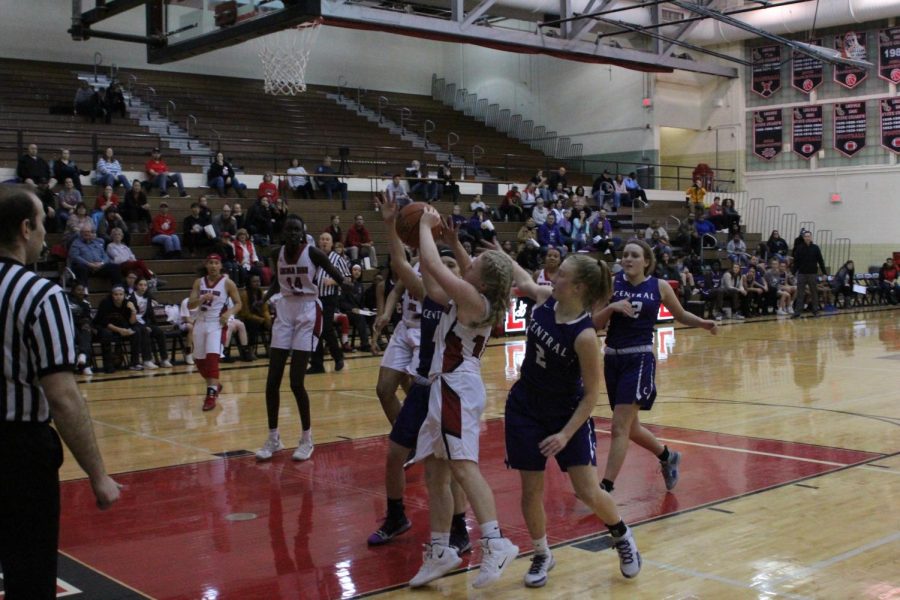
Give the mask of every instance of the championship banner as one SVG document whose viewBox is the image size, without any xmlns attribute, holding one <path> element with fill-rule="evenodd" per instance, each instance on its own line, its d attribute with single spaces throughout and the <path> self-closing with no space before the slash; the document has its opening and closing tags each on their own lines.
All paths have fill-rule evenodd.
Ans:
<svg viewBox="0 0 900 600">
<path fill-rule="evenodd" d="M 866 107 L 865 102 L 848 102 L 834 105 L 834 148 L 847 157 L 852 157 L 866 146 Z"/>
<path fill-rule="evenodd" d="M 777 45 L 757 47 L 752 49 L 752 77 L 751 90 L 764 98 L 770 97 L 780 89 L 781 85 L 781 47 Z"/>
<path fill-rule="evenodd" d="M 824 69 L 823 62 L 817 59 L 797 51 L 793 51 L 792 56 L 792 86 L 797 89 L 807 94 L 811 92 L 822 84 L 824 80 Z M 809 44 L 817 46 L 821 46 L 823 41 L 820 37 L 819 39 L 810 40 Z"/>
<path fill-rule="evenodd" d="M 754 146 L 753 153 L 764 160 L 770 160 L 776 157 L 782 150 L 783 126 L 782 109 L 770 109 L 753 112 L 753 122 Z"/>
<path fill-rule="evenodd" d="M 862 60 L 867 60 L 866 32 L 857 32 L 849 31 L 834 37 L 834 48 L 847 58 Z M 863 68 L 845 65 L 833 64 L 834 74 L 834 81 L 845 88 L 852 89 L 867 78 L 867 70 Z"/>
<path fill-rule="evenodd" d="M 880 100 L 881 128 L 881 140 L 882 145 L 896 153 L 900 153 L 900 98 L 888 98 Z"/>
<path fill-rule="evenodd" d="M 879 58 L 878 71 L 879 77 L 895 84 L 900 84 L 900 27 L 881 29 L 878 34 L 879 38 Z"/>
<path fill-rule="evenodd" d="M 823 143 L 823 115 L 822 106 L 813 106 L 798 107 L 793 109 L 792 134 L 792 147 L 793 151 L 808 160 L 822 149 Z"/>
</svg>

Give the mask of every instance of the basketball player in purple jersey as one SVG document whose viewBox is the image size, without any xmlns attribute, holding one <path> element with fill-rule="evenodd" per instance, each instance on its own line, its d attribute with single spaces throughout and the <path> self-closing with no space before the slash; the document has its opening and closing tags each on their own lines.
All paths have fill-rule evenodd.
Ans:
<svg viewBox="0 0 900 600">
<path fill-rule="evenodd" d="M 715 321 L 702 319 L 684 310 L 668 282 L 649 275 L 655 269 L 655 259 L 650 246 L 642 240 L 631 239 L 624 247 L 621 262 L 623 269 L 614 279 L 613 297 L 609 305 L 593 314 L 594 325 L 600 331 L 608 326 L 604 362 L 604 373 L 609 402 L 613 411 L 611 444 L 601 486 L 610 493 L 628 451 L 629 441 L 634 441 L 658 457 L 667 490 L 675 489 L 679 476 L 680 452 L 671 451 L 640 423 L 638 411 L 651 409 L 657 393 L 655 385 L 655 358 L 653 354 L 653 333 L 660 305 L 664 304 L 677 321 L 686 325 L 705 329 L 714 335 L 718 333 Z"/>
<path fill-rule="evenodd" d="M 425 273 L 420 277 L 409 263 L 401 241 L 396 232 L 396 220 L 398 212 L 396 201 L 390 199 L 380 204 L 382 216 L 387 228 L 392 268 L 406 288 L 422 298 L 420 323 L 421 339 L 412 384 L 392 426 L 385 470 L 385 485 L 387 497 L 387 515 L 381 527 L 369 536 L 368 545 L 376 546 L 385 544 L 411 527 L 411 521 L 406 517 L 403 501 L 405 486 L 404 462 L 415 447 L 419 430 L 427 415 L 431 383 L 429 374 L 435 346 L 434 335 L 445 307 L 425 294 L 423 279 L 431 276 Z M 454 506 L 449 545 L 461 554 L 471 549 L 465 518 L 466 497 L 460 487 L 454 480 L 450 483 Z M 441 249 L 441 261 L 459 277 L 461 268 L 468 268 L 470 260 L 459 240 L 457 230 L 451 227 L 444 230 L 443 240 L 454 249 Z"/>
<path fill-rule="evenodd" d="M 585 255 L 569 255 L 554 274 L 553 287 L 537 284 L 518 264 L 514 268 L 514 281 L 520 292 L 534 300 L 536 305 L 528 328 L 526 351 L 520 378 L 513 386 L 508 396 L 505 413 L 505 428 L 507 464 L 520 472 L 522 488 L 522 510 L 535 549 L 530 568 L 523 579 L 527 587 L 543 587 L 555 562 L 547 541 L 544 505 L 544 472 L 548 458 L 553 457 L 561 469 L 568 474 L 577 495 L 609 529 L 620 560 L 620 570 L 626 578 L 634 578 L 641 570 L 641 558 L 631 531 L 623 521 L 610 495 L 598 487 L 595 449 L 596 443 L 591 413 L 600 398 L 600 349 L 590 310 L 595 306 L 605 306 L 611 290 L 610 273 L 605 262 L 599 262 Z"/>
</svg>

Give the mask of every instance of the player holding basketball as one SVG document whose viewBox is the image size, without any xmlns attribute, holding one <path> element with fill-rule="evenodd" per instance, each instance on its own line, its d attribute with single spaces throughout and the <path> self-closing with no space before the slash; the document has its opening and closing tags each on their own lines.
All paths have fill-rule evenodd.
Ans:
<svg viewBox="0 0 900 600">
<path fill-rule="evenodd" d="M 207 391 L 202 408 L 204 412 L 214 409 L 222 387 L 219 381 L 219 359 L 225 337 L 226 328 L 229 318 L 241 310 L 241 302 L 237 288 L 233 281 L 221 272 L 222 267 L 221 256 L 217 254 L 210 254 L 205 261 L 206 274 L 195 281 L 188 302 L 188 310 L 198 310 L 193 329 L 193 352 L 195 363 L 201 375 L 206 381 Z M 227 301 L 230 297 L 232 303 L 231 308 L 227 307 Z"/>
<path fill-rule="evenodd" d="M 590 310 L 594 306 L 605 306 L 610 294 L 610 274 L 606 264 L 582 255 L 570 255 L 555 273 L 552 288 L 532 281 L 528 273 L 515 265 L 515 282 L 518 289 L 537 303 L 528 329 L 526 351 L 519 378 L 508 395 L 505 414 L 507 464 L 520 472 L 522 488 L 522 509 L 535 549 L 530 568 L 523 578 L 526 587 L 543 587 L 555 562 L 547 541 L 544 505 L 544 472 L 548 458 L 554 457 L 562 470 L 567 472 L 577 495 L 609 529 L 620 560 L 620 570 L 626 578 L 634 578 L 641 570 L 641 558 L 631 532 L 622 519 L 610 495 L 598 487 L 595 450 L 596 442 L 591 414 L 600 396 L 600 350 Z"/>
<path fill-rule="evenodd" d="M 305 234 L 304 222 L 298 215 L 287 216 L 283 229 L 284 244 L 277 254 L 277 274 L 263 299 L 266 303 L 276 294 L 281 293 L 276 303 L 276 317 L 272 327 L 270 350 L 270 359 L 265 392 L 269 435 L 262 448 L 256 452 L 257 461 L 271 460 L 273 453 L 284 448 L 278 429 L 278 415 L 280 404 L 280 388 L 287 359 L 291 356 L 290 386 L 298 406 L 302 428 L 301 438 L 292 458 L 297 461 L 308 460 L 313 452 L 309 398 L 304 382 L 309 356 L 316 349 L 322 329 L 322 308 L 318 296 L 317 278 L 321 269 L 339 285 L 343 284 L 343 276 L 323 252 L 316 247 Z"/>
<path fill-rule="evenodd" d="M 421 343 L 413 382 L 392 426 L 385 468 L 385 483 L 387 498 L 387 515 L 381 527 L 367 538 L 370 546 L 383 545 L 412 526 L 405 513 L 403 498 L 405 487 L 404 463 L 416 445 L 418 433 L 427 414 L 431 382 L 428 378 L 435 346 L 434 335 L 445 307 L 427 295 L 423 297 L 421 313 Z M 408 262 L 405 251 L 396 231 L 398 208 L 395 200 L 389 199 L 379 206 L 387 228 L 392 268 L 403 282 L 409 282 L 409 288 L 423 285 L 422 280 Z M 449 544 L 461 554 L 471 549 L 465 519 L 466 499 L 461 487 L 452 479 L 453 513 Z M 444 229 L 443 239 L 453 250 L 441 249 L 442 263 L 459 277 L 460 270 L 468 267 L 470 259 L 460 243 L 456 228 Z M 423 273 L 423 279 L 430 276 Z"/>
<path fill-rule="evenodd" d="M 429 497 L 431 540 L 426 546 L 423 565 L 410 582 L 411 587 L 421 586 L 448 573 L 461 563 L 458 553 L 449 544 L 453 504 L 449 486 L 451 476 L 459 482 L 471 504 L 481 528 L 482 565 L 473 585 L 480 589 L 498 580 L 504 569 L 518 555 L 518 547 L 502 535 L 497 520 L 494 496 L 478 467 L 480 421 L 485 405 L 486 394 L 480 371 L 482 354 L 494 325 L 502 322 L 507 309 L 512 276 L 512 262 L 506 255 L 495 250 L 486 252 L 473 260 L 460 278 L 442 263 L 431 229 L 442 224 L 437 211 L 429 205 L 422 214 L 419 225 L 421 268 L 427 275 L 428 295 L 446 306 L 435 335 L 435 347 L 430 376 L 432 380 L 427 416 L 418 434 L 416 460 L 424 459 Z"/>
<path fill-rule="evenodd" d="M 666 447 L 648 430 L 640 424 L 638 410 L 650 410 L 656 397 L 655 376 L 655 358 L 653 354 L 653 333 L 660 304 L 664 304 L 679 323 L 705 329 L 714 335 L 718 333 L 715 321 L 702 319 L 684 310 L 668 282 L 649 275 L 655 269 L 655 259 L 650 246 L 642 240 L 632 239 L 624 247 L 621 261 L 622 271 L 615 276 L 612 303 L 593 314 L 593 322 L 598 331 L 608 327 L 604 363 L 604 374 L 609 402 L 613 411 L 612 436 L 604 477 L 600 484 L 608 493 L 613 490 L 614 482 L 623 464 L 631 440 L 653 453 L 658 458 L 667 490 L 673 490 L 678 480 L 681 454 Z"/>
</svg>

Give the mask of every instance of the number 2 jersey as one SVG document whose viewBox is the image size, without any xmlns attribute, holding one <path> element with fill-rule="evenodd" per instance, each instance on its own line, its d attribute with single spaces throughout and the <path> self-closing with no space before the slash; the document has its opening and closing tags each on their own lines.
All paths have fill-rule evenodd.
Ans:
<svg viewBox="0 0 900 600">
<path fill-rule="evenodd" d="M 211 284 L 205 276 L 200 278 L 200 286 L 199 293 L 201 297 L 207 294 L 212 294 L 213 298 L 211 301 L 201 303 L 198 312 L 197 321 L 207 323 L 219 324 L 219 319 L 223 312 L 227 310 L 226 306 L 229 298 L 225 283 L 228 277 L 222 274 L 217 281 Z"/>
<path fill-rule="evenodd" d="M 614 291 L 610 303 L 626 300 L 630 301 L 635 311 L 634 318 L 614 311 L 609 323 L 606 340 L 606 345 L 611 348 L 619 349 L 631 347 L 652 345 L 654 328 L 657 321 L 661 299 L 659 288 L 659 280 L 655 277 L 649 276 L 640 284 L 635 286 L 628 282 L 623 271 L 614 277 Z"/>
<path fill-rule="evenodd" d="M 582 398 L 584 394 L 580 363 L 575 348 L 575 340 L 586 329 L 594 331 L 591 315 L 585 312 L 571 321 L 558 323 L 556 319 L 557 300 L 551 296 L 542 304 L 535 307 L 527 333 L 526 353 L 521 368 L 521 373 L 518 385 L 526 385 L 529 393 L 525 395 L 510 394 L 510 399 L 515 396 L 527 405 L 519 408 L 531 415 L 558 416 L 570 415 Z"/>
</svg>

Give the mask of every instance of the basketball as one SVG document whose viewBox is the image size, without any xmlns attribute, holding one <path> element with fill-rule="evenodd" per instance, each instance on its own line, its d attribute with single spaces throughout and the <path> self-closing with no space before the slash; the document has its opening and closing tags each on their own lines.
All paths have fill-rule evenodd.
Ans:
<svg viewBox="0 0 900 600">
<path fill-rule="evenodd" d="M 423 212 L 428 205 L 426 202 L 414 202 L 405 206 L 400 211 L 396 223 L 396 231 L 403 243 L 412 248 L 418 248 L 419 244 L 419 223 Z M 433 236 L 438 239 L 441 233 L 441 227 L 437 226 L 432 229 Z"/>
</svg>

